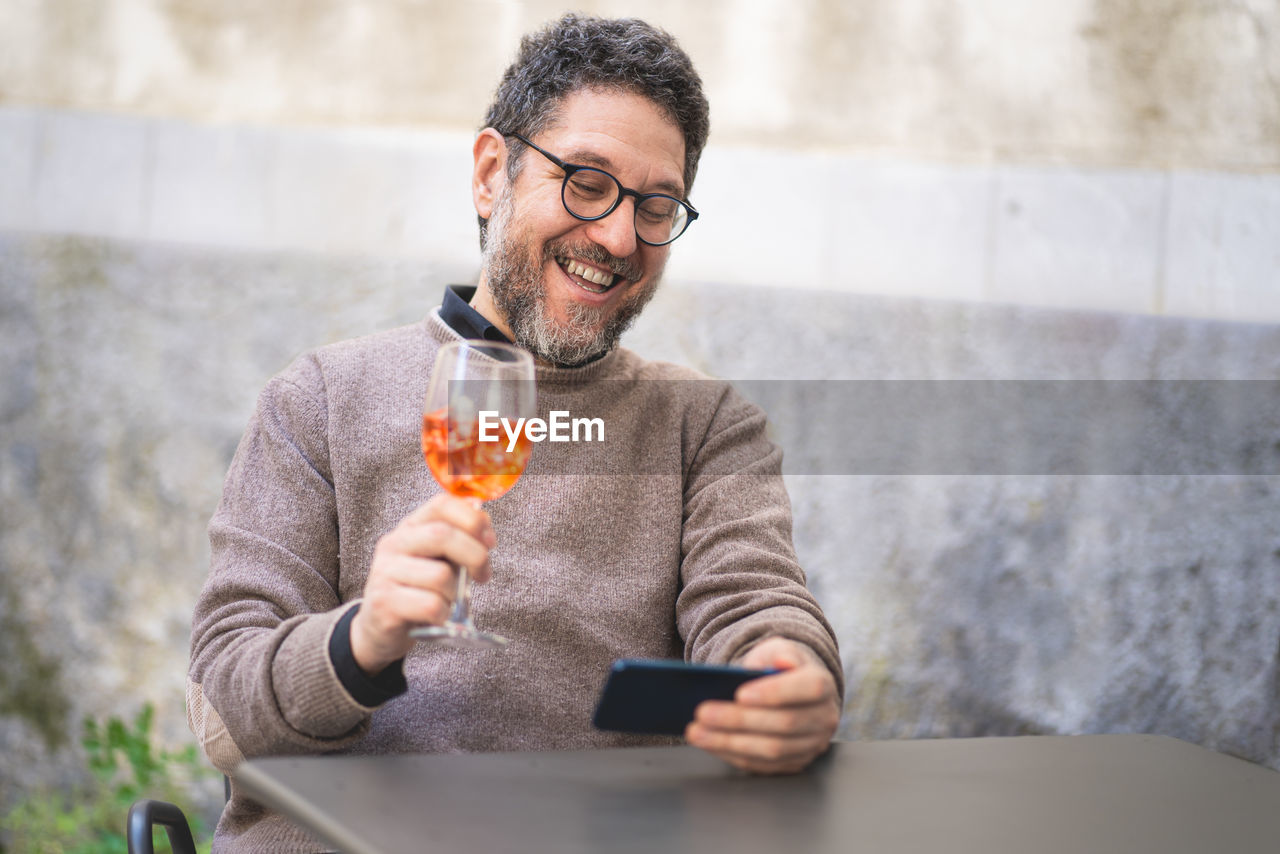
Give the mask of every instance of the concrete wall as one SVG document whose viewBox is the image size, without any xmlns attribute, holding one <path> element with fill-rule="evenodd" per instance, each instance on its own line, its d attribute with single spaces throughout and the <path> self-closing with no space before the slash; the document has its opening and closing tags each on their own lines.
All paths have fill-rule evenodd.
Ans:
<svg viewBox="0 0 1280 854">
<path fill-rule="evenodd" d="M 473 276 L 477 250 L 466 184 L 471 133 L 520 32 L 561 12 L 560 4 L 413 0 L 253 3 L 182 0 L 18 0 L 0 6 L 0 752 L 0 804 L 29 783 L 74 775 L 76 722 L 82 714 L 132 713 L 144 698 L 157 703 L 166 739 L 185 741 L 182 689 L 190 605 L 206 568 L 204 533 L 231 452 L 262 383 L 303 348 L 415 319 L 438 300 L 441 284 Z M 692 198 L 705 215 L 676 246 L 664 292 L 629 340 L 637 349 L 737 379 L 816 376 L 834 363 L 845 378 L 1280 379 L 1280 6 L 1266 0 L 1004 2 L 1000 0 L 708 2 L 581 3 L 588 12 L 642 14 L 677 33 L 703 70 L 713 107 L 713 136 Z M 1274 475 L 1199 477 L 791 476 L 799 549 L 839 630 L 852 690 L 842 734 L 863 737 L 1122 731 L 1166 732 L 1274 765 L 1280 762 L 1276 669 L 1280 630 Z M 1265 429 L 1247 438 L 1266 449 L 1277 439 Z"/>
<path fill-rule="evenodd" d="M 935 444 L 921 443 L 891 472 L 835 472 L 788 464 L 798 551 L 839 635 L 850 688 L 842 736 L 868 738 L 1131 731 L 1168 733 L 1280 768 L 1280 537 L 1280 437 L 1273 417 L 1224 437 L 1247 454 L 1245 464 L 1131 475 L 1129 466 L 968 475 L 937 473 Z M 74 754 L 56 741 L 83 713 L 129 712 L 146 699 L 156 703 L 166 738 L 186 740 L 182 701 L 190 608 L 208 565 L 204 530 L 240 432 L 263 382 L 304 347 L 415 320 L 439 297 L 441 271 L 427 263 L 167 246 L 95 238 L 12 234 L 0 238 L 0 274 L 4 282 L 0 361 L 6 379 L 0 447 L 1 678 L 10 704 L 0 722 L 6 788 L 73 771 Z M 703 285 L 663 291 L 628 341 L 642 352 L 741 380 L 825 380 L 827 397 L 849 393 L 841 380 L 1069 380 L 1265 380 L 1271 414 L 1280 373 L 1280 329 L 1274 326 L 873 297 L 829 292 Z M 788 460 L 805 460 L 814 442 L 793 429 L 806 415 L 783 406 L 772 411 Z M 1172 429 L 1218 415 L 1204 398 L 1174 400 Z M 1075 416 L 1087 428 L 1105 415 L 1084 409 Z M 992 427 L 1019 413 L 993 412 Z"/>
<path fill-rule="evenodd" d="M 717 141 L 794 149 L 878 151 L 929 159 L 1273 171 L 1280 167 L 1280 10 L 1270 0 L 1064 0 L 1035 6 L 1013 0 L 700 0 L 585 0 L 579 3 L 499 0 L 321 0 L 267 4 L 205 0 L 15 0 L 0 10 L 2 98 L 11 103 L 266 124 L 444 126 L 471 130 L 520 34 L 569 8 L 607 15 L 640 15 L 673 31 L 699 63 L 713 101 Z"/>
<path fill-rule="evenodd" d="M 1268 0 L 1070 0 L 1034 8 L 1013 0 L 873 0 L 710 0 L 698 4 L 586 2 L 587 12 L 645 15 L 679 36 L 700 65 L 713 106 L 713 137 L 693 200 L 705 214 L 673 257 L 672 279 L 1250 320 L 1280 317 L 1280 8 Z M 0 228 L 219 245 L 431 257 L 466 272 L 476 264 L 465 173 L 469 137 L 520 34 L 563 11 L 559 3 L 356 0 L 276 4 L 51 0 L 7 4 L 0 14 Z M 776 211 L 764 225 L 754 211 Z"/>
<path fill-rule="evenodd" d="M 693 198 L 703 215 L 674 248 L 667 276 L 673 287 L 697 281 L 1246 320 L 1280 320 L 1280 174 L 1002 164 L 945 164 L 838 151 L 805 153 L 783 149 L 713 145 L 705 153 Z M 72 233 L 181 244 L 430 259 L 459 279 L 473 277 L 479 259 L 469 189 L 470 132 L 415 129 L 330 129 L 207 124 L 184 120 L 0 106 L 0 229 L 42 233 Z"/>
</svg>

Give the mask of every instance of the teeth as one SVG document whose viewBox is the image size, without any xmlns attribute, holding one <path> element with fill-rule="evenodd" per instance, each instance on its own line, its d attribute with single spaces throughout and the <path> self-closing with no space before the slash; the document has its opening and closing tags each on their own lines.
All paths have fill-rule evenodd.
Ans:
<svg viewBox="0 0 1280 854">
<path fill-rule="evenodd" d="M 606 287 L 612 283 L 614 278 L 612 274 L 582 264 L 571 259 L 560 259 L 563 268 L 570 273 L 579 276 L 587 281 L 599 286 Z"/>
</svg>

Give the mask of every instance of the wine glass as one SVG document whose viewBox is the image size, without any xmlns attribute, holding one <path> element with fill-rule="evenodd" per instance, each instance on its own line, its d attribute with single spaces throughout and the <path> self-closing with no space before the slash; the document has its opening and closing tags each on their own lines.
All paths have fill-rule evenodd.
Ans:
<svg viewBox="0 0 1280 854">
<path fill-rule="evenodd" d="M 421 439 L 426 464 L 441 487 L 456 496 L 492 500 L 506 493 L 521 475 L 532 452 L 532 443 L 521 422 L 536 415 L 535 368 L 530 354 L 511 345 L 482 341 L 463 341 L 446 344 L 437 354 L 424 406 Z M 470 614 L 470 593 L 467 567 L 459 566 L 457 576 L 457 591 L 450 617 L 443 625 L 418 627 L 409 631 L 412 637 L 456 646 L 485 647 L 504 646 L 507 638 L 474 628 Z"/>
</svg>

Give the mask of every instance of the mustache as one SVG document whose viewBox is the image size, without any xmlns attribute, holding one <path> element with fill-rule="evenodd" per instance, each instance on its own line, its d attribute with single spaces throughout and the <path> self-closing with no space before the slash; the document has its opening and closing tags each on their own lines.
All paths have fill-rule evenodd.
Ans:
<svg viewBox="0 0 1280 854">
<path fill-rule="evenodd" d="M 558 257 L 567 257 L 603 268 L 623 279 L 634 282 L 642 278 L 645 272 L 638 263 L 614 256 L 598 245 L 591 243 L 580 246 L 573 246 L 561 243 L 554 245 L 549 245 L 546 250 L 546 260 Z"/>
</svg>

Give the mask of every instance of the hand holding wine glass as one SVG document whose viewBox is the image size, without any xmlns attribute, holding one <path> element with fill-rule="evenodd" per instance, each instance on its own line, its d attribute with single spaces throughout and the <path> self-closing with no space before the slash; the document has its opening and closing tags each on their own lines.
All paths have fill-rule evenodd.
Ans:
<svg viewBox="0 0 1280 854">
<path fill-rule="evenodd" d="M 418 507 L 377 542 L 360 608 L 351 626 L 352 653 L 360 667 L 372 676 L 412 649 L 416 636 L 436 624 L 469 624 L 469 590 L 472 571 L 481 582 L 487 580 L 489 551 L 497 544 L 496 532 L 480 501 L 499 497 L 515 483 L 528 459 L 531 445 L 523 434 L 509 454 L 506 440 L 481 449 L 474 440 L 474 424 L 480 410 L 496 411 L 511 422 L 534 414 L 536 402 L 533 363 L 525 351 L 477 341 L 444 346 L 436 359 L 422 418 L 422 445 L 429 469 L 446 490 Z M 465 633 L 444 629 L 434 642 L 466 643 Z"/>
<path fill-rule="evenodd" d="M 422 425 L 422 447 L 426 463 L 439 484 L 453 495 L 488 501 L 507 493 L 521 475 L 532 452 L 532 443 L 523 431 L 510 440 L 499 432 L 495 441 L 482 441 L 481 418 L 493 423 L 517 424 L 535 415 L 536 397 L 533 360 L 528 353 L 510 345 L 465 340 L 447 345 L 438 352 L 426 400 Z M 453 611 L 445 624 L 416 628 L 409 634 L 417 639 L 469 646 L 501 646 L 507 639 L 475 628 L 470 617 L 470 589 L 467 566 L 459 564 Z"/>
<path fill-rule="evenodd" d="M 490 551 L 498 543 L 491 519 L 475 499 L 463 499 L 443 491 L 422 504 L 378 540 L 362 595 L 362 603 L 351 625 L 350 637 L 353 656 L 363 671 L 371 677 L 406 655 L 416 642 L 408 633 L 419 626 L 443 622 L 448 618 L 457 589 L 456 566 L 466 566 L 477 583 L 488 581 Z"/>
</svg>

